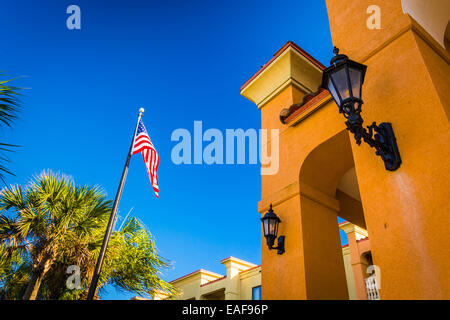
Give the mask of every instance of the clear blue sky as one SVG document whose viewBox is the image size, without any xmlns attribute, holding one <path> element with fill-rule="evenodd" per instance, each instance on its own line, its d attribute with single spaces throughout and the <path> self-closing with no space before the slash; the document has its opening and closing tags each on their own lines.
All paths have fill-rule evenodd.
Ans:
<svg viewBox="0 0 450 320">
<path fill-rule="evenodd" d="M 8 178 L 8 183 L 26 183 L 31 176 L 47 168 L 72 176 L 77 184 L 102 185 L 110 198 L 114 197 L 136 119 L 138 106 L 146 108 L 144 122 L 161 158 L 159 170 L 160 199 L 156 199 L 149 183 L 144 164 L 140 155 L 133 157 L 119 210 L 122 217 L 134 206 L 133 214 L 143 221 L 154 235 L 161 255 L 173 261 L 175 267 L 165 272 L 164 279 L 171 280 L 200 268 L 224 274 L 225 268 L 218 262 L 229 255 L 260 264 L 260 223 L 256 205 L 260 199 L 260 177 L 258 165 L 174 165 L 169 157 L 175 142 L 169 140 L 174 129 L 183 128 L 193 131 L 193 120 L 202 120 L 204 129 L 260 128 L 260 113 L 256 106 L 238 93 L 240 88 L 287 40 L 292 40 L 325 65 L 333 54 L 325 1 L 205 0 L 133 0 L 13 1 L 1 0 L 0 5 L 0 25 L 2 32 L 2 45 L 0 49 L 0 70 L 14 76 L 27 76 L 16 81 L 17 85 L 30 88 L 23 99 L 24 109 L 12 130 L 1 129 L 1 141 L 22 146 L 19 152 L 12 155 L 10 167 L 17 176 Z M 81 30 L 67 30 L 66 25 L 66 9 L 71 3 L 81 7 Z M 110 291 L 104 298 L 115 299 L 129 299 L 133 294 Z"/>
</svg>

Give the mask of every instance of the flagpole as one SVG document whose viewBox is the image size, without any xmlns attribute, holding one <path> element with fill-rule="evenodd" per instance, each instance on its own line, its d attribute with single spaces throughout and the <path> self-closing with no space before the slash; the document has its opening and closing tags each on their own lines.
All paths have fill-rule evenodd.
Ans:
<svg viewBox="0 0 450 320">
<path fill-rule="evenodd" d="M 139 122 L 143 114 L 144 110 L 143 108 L 140 108 L 138 118 L 132 139 L 129 151 L 127 157 L 118 189 L 115 198 L 105 234 L 100 252 L 92 279 L 90 285 L 87 297 L 87 300 L 93 300 L 95 293 L 103 262 L 109 240 L 111 235 L 115 220 L 116 214 L 120 200 L 127 174 L 132 151 L 135 137 L 138 129 Z"/>
</svg>

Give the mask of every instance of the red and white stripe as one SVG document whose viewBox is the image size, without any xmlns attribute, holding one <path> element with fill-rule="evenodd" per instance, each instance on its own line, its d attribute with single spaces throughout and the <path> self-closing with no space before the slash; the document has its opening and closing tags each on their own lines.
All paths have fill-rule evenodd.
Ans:
<svg viewBox="0 0 450 320">
<path fill-rule="evenodd" d="M 158 184 L 157 171 L 159 163 L 159 157 L 150 139 L 150 138 L 146 132 L 142 132 L 135 137 L 133 145 L 132 154 L 133 155 L 137 153 L 141 152 L 142 154 L 153 189 L 157 198 L 159 198 L 159 189 Z"/>
</svg>

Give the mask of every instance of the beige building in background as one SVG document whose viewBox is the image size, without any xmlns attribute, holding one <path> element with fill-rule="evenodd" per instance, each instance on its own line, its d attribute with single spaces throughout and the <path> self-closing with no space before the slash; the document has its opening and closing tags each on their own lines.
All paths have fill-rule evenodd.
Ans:
<svg viewBox="0 0 450 320">
<path fill-rule="evenodd" d="M 226 275 L 218 274 L 204 269 L 200 269 L 170 282 L 173 285 L 180 290 L 180 294 L 174 300 L 259 300 L 261 296 L 261 266 L 233 257 L 229 257 L 220 261 L 226 267 Z M 153 300 L 162 300 L 168 297 L 163 294 L 153 296 Z"/>
<path fill-rule="evenodd" d="M 367 230 L 360 227 L 347 221 L 346 221 L 339 224 L 339 228 L 347 234 L 348 241 L 347 245 L 342 246 L 342 250 L 349 300 L 366 300 L 369 298 L 372 300 L 378 300 L 378 288 L 371 281 L 377 275 L 369 269 L 369 266 L 373 265 L 370 248 L 370 243 Z M 370 296 L 368 297 L 368 291 Z"/>
<path fill-rule="evenodd" d="M 169 282 L 181 292 L 174 300 L 257 300 L 261 299 L 261 266 L 233 257 L 229 257 L 220 261 L 226 267 L 226 275 L 220 274 L 206 270 L 200 269 Z M 370 246 L 367 231 L 349 222 L 343 222 L 338 225 L 347 235 L 350 243 L 342 247 L 342 251 L 344 262 L 349 298 L 351 300 L 363 300 L 368 299 L 365 280 L 371 275 L 367 273 L 368 266 L 371 265 Z M 153 296 L 153 300 L 162 300 L 167 299 L 167 295 L 162 293 Z M 143 299 L 136 297 L 132 299 Z"/>
</svg>

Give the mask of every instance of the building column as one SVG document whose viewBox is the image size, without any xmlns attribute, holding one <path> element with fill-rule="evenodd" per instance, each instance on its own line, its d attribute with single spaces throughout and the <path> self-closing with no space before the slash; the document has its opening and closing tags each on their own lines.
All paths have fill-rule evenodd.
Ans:
<svg viewBox="0 0 450 320">
<path fill-rule="evenodd" d="M 301 192 L 297 183 L 288 187 L 277 194 L 284 196 L 280 198 L 272 197 L 272 201 L 264 199 L 260 204 L 259 210 L 262 215 L 268 210 L 268 204 L 272 203 L 274 211 L 281 220 L 278 235 L 285 235 L 285 253 L 281 255 L 277 254 L 276 250 L 269 250 L 262 236 L 262 299 L 348 299 L 348 292 L 338 226 L 337 222 L 338 202 L 339 201 L 303 184 Z"/>
<path fill-rule="evenodd" d="M 240 272 L 256 266 L 257 265 L 232 257 L 228 257 L 220 262 L 225 265 L 226 269 L 226 277 L 227 279 L 225 291 L 225 300 L 240 300 Z"/>
<path fill-rule="evenodd" d="M 343 258 L 342 249 L 337 220 L 337 207 L 330 208 L 330 203 L 325 203 L 320 199 L 309 194 L 304 194 L 301 198 L 301 215 L 303 234 L 303 243 L 305 270 L 306 288 L 307 299 L 321 300 L 324 299 L 349 299 Z"/>
</svg>

